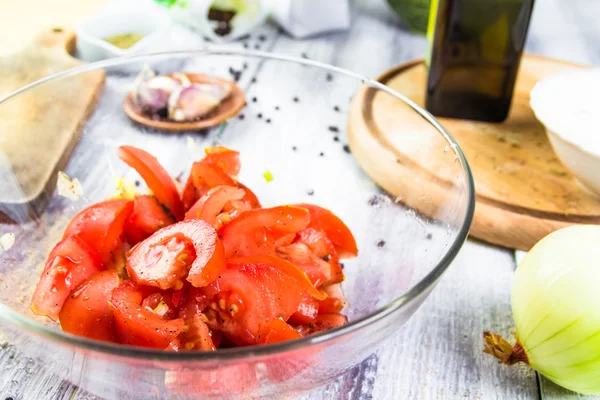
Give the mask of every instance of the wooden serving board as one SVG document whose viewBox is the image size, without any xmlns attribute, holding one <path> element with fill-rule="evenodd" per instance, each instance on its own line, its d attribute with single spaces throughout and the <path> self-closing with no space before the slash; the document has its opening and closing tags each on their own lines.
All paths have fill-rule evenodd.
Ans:
<svg viewBox="0 0 600 400">
<path fill-rule="evenodd" d="M 477 200 L 474 219 L 470 234 L 482 240 L 507 247 L 528 250 L 544 236 L 557 229 L 576 223 L 600 224 L 600 200 L 584 190 L 556 157 L 547 138 L 544 128 L 536 119 L 529 105 L 529 94 L 535 83 L 546 76 L 566 69 L 582 67 L 574 64 L 526 54 L 523 58 L 518 76 L 511 110 L 506 121 L 499 124 L 440 118 L 441 124 L 455 137 L 466 156 L 474 176 Z M 412 207 L 427 215 L 433 215 L 443 204 L 449 182 L 455 178 L 456 168 L 452 170 L 435 144 L 434 133 L 424 132 L 429 128 L 411 109 L 397 101 L 391 101 L 389 95 L 364 87 L 354 98 L 349 118 L 348 132 L 351 150 L 368 174 L 386 190 L 395 196 L 401 196 Z M 426 86 L 426 68 L 423 60 L 416 60 L 391 69 L 377 79 L 423 106 Z M 418 201 L 418 196 L 429 196 L 431 202 Z M 411 134 L 398 134 L 411 127 L 415 128 Z M 421 174 L 427 174 L 426 179 L 420 179 Z M 412 175 L 417 179 L 406 179 Z"/>
<path fill-rule="evenodd" d="M 85 121 L 92 111 L 99 91 L 104 83 L 104 71 L 91 71 L 79 75 L 43 84 L 20 94 L 0 104 L 0 210 L 10 214 L 37 213 L 44 204 L 43 193 L 53 191 L 58 171 L 65 166 Z M 63 28 L 52 28 L 40 33 L 33 42 L 17 53 L 0 58 L 0 98 L 27 84 L 51 74 L 84 64 L 69 54 L 74 50 L 76 37 L 74 32 Z"/>
</svg>

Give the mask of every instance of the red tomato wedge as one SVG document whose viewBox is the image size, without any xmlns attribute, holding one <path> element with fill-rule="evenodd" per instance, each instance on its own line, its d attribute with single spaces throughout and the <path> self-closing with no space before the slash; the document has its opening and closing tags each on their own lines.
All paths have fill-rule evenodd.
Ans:
<svg viewBox="0 0 600 400">
<path fill-rule="evenodd" d="M 133 283 L 130 281 L 122 284 L 113 290 L 109 301 L 109 305 L 114 313 L 116 329 L 121 343 L 137 346 L 164 349 L 168 346 L 171 341 L 179 335 L 184 327 L 184 322 L 181 318 L 170 320 L 165 320 L 146 308 L 141 306 L 142 299 L 144 296 L 143 290 L 135 287 Z"/>
<path fill-rule="evenodd" d="M 333 277 L 331 265 L 326 261 L 316 256 L 307 245 L 300 243 L 295 243 L 290 245 L 277 248 L 277 255 L 282 258 L 296 265 L 305 272 L 315 287 L 320 287 L 323 283 L 331 281 Z"/>
<path fill-rule="evenodd" d="M 289 318 L 287 322 L 295 326 L 307 324 L 313 321 L 317 317 L 319 309 L 319 301 L 312 297 L 305 297 L 299 305 L 297 309 Z"/>
<path fill-rule="evenodd" d="M 356 242 L 351 232 L 344 222 L 330 211 L 324 208 L 315 205 L 302 203 L 297 206 L 307 208 L 312 216 L 310 227 L 323 230 L 329 239 L 333 244 L 341 259 L 342 258 L 349 258 L 356 257 L 358 253 Z"/>
<path fill-rule="evenodd" d="M 250 208 L 261 208 L 261 205 L 258 198 L 254 193 L 252 190 L 251 190 L 246 186 L 240 182 L 238 182 L 238 186 L 245 191 L 245 195 L 243 199 L 242 200 L 249 204 Z"/>
<path fill-rule="evenodd" d="M 183 192 L 182 199 L 185 210 L 189 210 L 194 204 L 199 199 L 203 196 L 212 188 L 218 186 L 232 186 L 237 187 L 237 182 L 220 168 L 216 165 L 201 161 L 193 164 Z"/>
<path fill-rule="evenodd" d="M 192 350 L 215 351 L 217 348 L 213 342 L 212 337 L 212 333 L 206 324 L 202 319 L 201 315 L 194 315 L 184 321 L 187 328 L 187 330 L 181 333 L 176 340 L 180 343 L 175 343 L 171 346 L 174 350 L 176 346 L 180 347 L 175 351 L 186 350 Z"/>
<path fill-rule="evenodd" d="M 47 316 L 53 320 L 58 320 L 61 308 L 73 290 L 86 279 L 102 270 L 102 262 L 96 251 L 77 235 L 72 235 L 59 242 L 51 252 L 45 265 L 32 299 L 31 309 L 35 314 Z"/>
<path fill-rule="evenodd" d="M 158 287 L 162 289 L 173 288 L 179 289 L 183 284 L 182 280 L 187 276 L 187 280 L 193 285 L 198 287 L 207 285 L 216 278 L 225 267 L 225 262 L 222 245 L 214 228 L 204 221 L 200 220 L 187 220 L 164 228 L 158 231 L 150 237 L 137 245 L 129 252 L 127 262 L 127 269 L 132 280 L 139 284 Z"/>
<path fill-rule="evenodd" d="M 297 339 L 302 337 L 295 329 L 285 322 L 279 319 L 273 319 L 261 325 L 257 339 L 257 344 L 268 344 L 292 340 Z"/>
<path fill-rule="evenodd" d="M 304 336 L 335 328 L 342 326 L 348 323 L 348 320 L 346 316 L 338 313 L 332 313 L 328 314 L 323 314 L 316 317 L 314 321 L 300 327 L 298 332 Z"/>
<path fill-rule="evenodd" d="M 64 232 L 63 239 L 73 235 L 77 235 L 93 248 L 100 256 L 105 265 L 110 265 L 115 264 L 115 260 L 119 257 L 122 246 L 122 238 L 125 222 L 129 217 L 133 209 L 133 204 L 132 200 L 116 199 L 99 202 L 92 205 L 79 212 L 71 221 Z"/>
<path fill-rule="evenodd" d="M 125 225 L 125 230 L 126 236 L 129 242 L 134 245 L 150 236 L 155 232 L 164 227 L 173 224 L 175 221 L 163 208 L 154 196 L 145 195 L 135 197 L 133 210 Z"/>
<path fill-rule="evenodd" d="M 117 272 L 112 270 L 96 273 L 81 283 L 67 298 L 59 314 L 59 318 L 62 329 L 66 332 L 93 339 L 111 342 L 118 342 L 113 312 L 109 307 L 108 303 L 111 293 L 119 284 L 119 278 Z"/>
<path fill-rule="evenodd" d="M 310 215 L 306 209 L 294 206 L 280 206 L 266 209 L 255 209 L 244 212 L 223 227 L 220 231 L 225 251 L 225 257 L 261 255 L 275 255 L 275 247 L 274 242 L 275 238 L 300 231 L 310 223 Z"/>
<path fill-rule="evenodd" d="M 200 219 L 205 221 L 216 228 L 222 225 L 217 218 L 224 209 L 227 204 L 235 200 L 241 200 L 245 195 L 245 191 L 236 187 L 230 186 L 218 186 L 209 190 L 209 192 L 197 201 L 187 212 L 185 219 Z"/>
<path fill-rule="evenodd" d="M 235 177 L 239 174 L 241 167 L 239 155 L 239 152 L 220 146 L 211 147 L 205 148 L 205 155 L 204 161 L 217 166 L 230 176 Z"/>
<path fill-rule="evenodd" d="M 119 158 L 137 171 L 144 180 L 149 188 L 153 193 L 161 204 L 167 207 L 171 214 L 178 220 L 182 218 L 184 213 L 183 206 L 180 196 L 174 181 L 165 169 L 163 168 L 155 157 L 143 150 L 130 146 L 120 146 L 118 150 Z"/>
<path fill-rule="evenodd" d="M 221 273 L 218 279 L 202 290 L 205 296 L 213 300 L 215 305 L 206 310 L 210 325 L 216 324 L 216 329 L 220 330 L 234 343 L 242 345 L 255 343 L 260 324 L 267 320 L 278 318 L 285 320 L 297 310 L 298 306 L 307 295 L 320 299 L 327 297 L 313 286 L 303 272 L 292 264 L 277 257 L 259 256 L 233 258 L 228 261 L 227 269 Z"/>
</svg>

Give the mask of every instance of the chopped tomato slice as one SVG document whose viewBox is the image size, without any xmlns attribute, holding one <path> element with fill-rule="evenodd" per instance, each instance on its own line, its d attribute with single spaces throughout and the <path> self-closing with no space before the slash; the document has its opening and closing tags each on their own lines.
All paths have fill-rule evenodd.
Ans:
<svg viewBox="0 0 600 400">
<path fill-rule="evenodd" d="M 228 203 L 235 200 L 241 200 L 245 195 L 244 190 L 231 186 L 218 186 L 209 190 L 209 192 L 197 201 L 187 212 L 185 219 L 200 219 L 205 221 L 216 228 L 220 227 L 223 223 L 217 219 Z"/>
<path fill-rule="evenodd" d="M 121 239 L 126 221 L 133 209 L 133 203 L 131 200 L 119 199 L 111 199 L 94 204 L 77 213 L 67 227 L 63 236 L 63 239 L 73 235 L 77 235 L 93 248 L 100 256 L 102 260 L 107 266 L 115 263 L 115 258 L 118 258 L 122 243 Z"/>
<path fill-rule="evenodd" d="M 222 245 L 214 228 L 204 221 L 200 220 L 188 220 L 169 226 L 158 231 L 150 237 L 137 245 L 130 251 L 127 263 L 127 269 L 132 279 L 139 284 L 154 286 L 164 289 L 171 288 L 179 289 L 183 284 L 182 280 L 186 275 L 189 282 L 198 287 L 207 285 L 216 278 L 225 267 L 225 262 Z"/>
<path fill-rule="evenodd" d="M 206 312 L 209 326 L 222 331 L 234 343 L 242 345 L 255 344 L 260 324 L 267 320 L 278 318 L 285 320 L 297 310 L 298 306 L 307 295 L 320 299 L 327 297 L 313 286 L 303 272 L 292 264 L 278 257 L 258 256 L 236 258 L 229 260 L 227 268 L 215 281 L 203 289 L 204 295 L 213 300 L 213 304 Z"/>
<path fill-rule="evenodd" d="M 273 319 L 261 325 L 257 339 L 257 344 L 268 344 L 292 340 L 297 339 L 302 337 L 295 329 L 281 319 Z"/>
<path fill-rule="evenodd" d="M 159 202 L 165 206 L 176 219 L 182 219 L 184 212 L 183 207 L 177 187 L 174 181 L 165 169 L 163 168 L 155 157 L 143 150 L 130 146 L 120 146 L 118 150 L 119 158 L 137 171 L 144 180 Z"/>
<path fill-rule="evenodd" d="M 325 314 L 340 313 L 344 307 L 344 303 L 341 299 L 333 297 L 329 297 L 319 302 L 318 311 L 319 314 Z"/>
<path fill-rule="evenodd" d="M 333 276 L 331 266 L 328 262 L 318 257 L 312 252 L 308 246 L 302 243 L 295 243 L 290 245 L 277 248 L 277 255 L 282 258 L 296 265 L 305 272 L 315 287 L 320 287 L 323 283 L 331 281 Z"/>
<path fill-rule="evenodd" d="M 168 320 L 173 319 L 177 317 L 178 313 L 177 307 L 173 304 L 172 297 L 173 297 L 172 292 L 168 291 L 169 292 L 155 292 L 144 298 L 141 304 L 143 307 L 152 311 L 157 315 L 163 319 Z"/>
<path fill-rule="evenodd" d="M 221 146 L 205 147 L 205 155 L 204 161 L 217 166 L 230 176 L 235 177 L 239 174 L 241 167 L 240 163 L 239 152 Z"/>
<path fill-rule="evenodd" d="M 324 208 L 315 205 L 302 203 L 297 206 L 307 208 L 312 216 L 310 227 L 323 230 L 329 239 L 333 244 L 341 259 L 342 258 L 350 258 L 358 256 L 358 251 L 355 239 L 350 230 L 342 220 L 330 211 Z"/>
<path fill-rule="evenodd" d="M 226 257 L 260 255 L 275 255 L 275 238 L 300 231 L 310 223 L 310 215 L 306 209 L 293 206 L 281 206 L 271 208 L 250 210 L 242 213 L 221 229 L 221 233 Z"/>
<path fill-rule="evenodd" d="M 307 324 L 302 326 L 298 329 L 300 334 L 304 336 L 335 328 L 342 326 L 348 323 L 348 319 L 345 315 L 337 313 L 326 314 L 318 315 L 315 320 Z"/>
<path fill-rule="evenodd" d="M 59 318 L 62 329 L 66 332 L 93 339 L 112 342 L 118 342 L 113 312 L 109 307 L 108 303 L 111 293 L 119 284 L 119 278 L 117 272 L 112 270 L 96 273 L 81 283 L 67 298 L 59 313 Z"/>
<path fill-rule="evenodd" d="M 133 210 L 125 225 L 125 230 L 126 236 L 130 243 L 134 245 L 147 238 L 160 229 L 166 226 L 173 224 L 175 221 L 163 208 L 154 196 L 147 195 L 135 196 Z"/>
<path fill-rule="evenodd" d="M 177 338 L 179 342 L 179 350 L 192 350 L 215 351 L 216 347 L 212 339 L 212 333 L 206 324 L 202 319 L 202 315 L 194 315 L 184 321 L 187 327 L 187 331 L 182 332 Z"/>
<path fill-rule="evenodd" d="M 293 325 L 302 325 L 307 324 L 311 322 L 315 319 L 318 314 L 320 302 L 314 298 L 307 296 L 303 300 L 299 305 L 297 309 L 289 318 L 287 322 Z M 328 300 L 327 298 L 322 301 Z"/>
<path fill-rule="evenodd" d="M 193 164 L 183 192 L 182 199 L 185 210 L 189 210 L 194 204 L 212 188 L 218 186 L 237 186 L 236 181 L 216 165 L 211 164 L 207 162 L 201 161 Z"/>
<path fill-rule="evenodd" d="M 31 308 L 35 314 L 47 316 L 55 321 L 59 319 L 59 311 L 70 294 L 81 282 L 102 270 L 102 263 L 96 251 L 77 235 L 72 235 L 59 242 L 51 252 L 45 265 L 32 299 Z"/>
<path fill-rule="evenodd" d="M 181 318 L 170 320 L 164 320 L 158 315 L 144 307 L 140 306 L 144 296 L 143 289 L 134 286 L 133 282 L 129 281 L 122 284 L 113 290 L 110 298 L 109 305 L 113 311 L 115 319 L 115 323 L 118 335 L 122 343 L 137 346 L 165 349 L 173 339 L 179 335 L 184 327 L 184 322 Z"/>
<path fill-rule="evenodd" d="M 255 195 L 251 189 L 250 189 L 245 185 L 240 182 L 238 182 L 238 186 L 245 191 L 245 195 L 243 199 L 242 200 L 249 204 L 251 208 L 261 208 L 261 205 L 257 196 Z"/>
</svg>

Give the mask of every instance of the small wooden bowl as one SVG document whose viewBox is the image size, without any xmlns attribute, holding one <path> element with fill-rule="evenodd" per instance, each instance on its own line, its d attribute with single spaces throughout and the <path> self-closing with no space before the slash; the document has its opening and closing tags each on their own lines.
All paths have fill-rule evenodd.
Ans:
<svg viewBox="0 0 600 400">
<path fill-rule="evenodd" d="M 128 93 L 123 102 L 123 108 L 127 116 L 132 120 L 138 123 L 159 130 L 176 131 L 202 130 L 219 125 L 228 119 L 236 115 L 242 110 L 246 103 L 244 91 L 235 83 L 227 80 L 212 76 L 202 74 L 188 73 L 184 73 L 192 83 L 213 83 L 228 84 L 232 85 L 232 91 L 228 98 L 225 99 L 209 117 L 193 121 L 179 122 L 164 120 L 156 120 L 142 112 L 133 100 L 132 94 Z"/>
</svg>

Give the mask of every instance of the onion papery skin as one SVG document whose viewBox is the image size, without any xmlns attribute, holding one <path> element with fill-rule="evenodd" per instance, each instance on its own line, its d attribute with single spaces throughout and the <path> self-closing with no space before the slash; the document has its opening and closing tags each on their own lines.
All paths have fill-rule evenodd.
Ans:
<svg viewBox="0 0 600 400">
<path fill-rule="evenodd" d="M 547 236 L 534 246 L 517 269 L 515 274 L 511 299 L 518 343 L 524 350 L 530 366 L 560 386 L 584 394 L 600 394 L 600 226 L 578 225 L 559 230 Z"/>
</svg>

